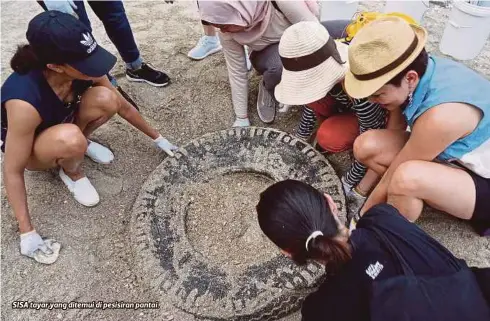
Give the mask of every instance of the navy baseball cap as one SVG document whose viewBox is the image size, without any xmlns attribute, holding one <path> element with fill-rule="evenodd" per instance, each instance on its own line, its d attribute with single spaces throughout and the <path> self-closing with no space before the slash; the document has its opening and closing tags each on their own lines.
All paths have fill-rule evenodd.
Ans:
<svg viewBox="0 0 490 321">
<path fill-rule="evenodd" d="M 30 22 L 26 34 L 27 40 L 40 60 L 44 63 L 67 64 L 74 68 L 83 74 L 90 77 L 100 77 L 108 73 L 114 66 L 116 62 L 116 57 L 100 46 L 98 45 L 89 28 L 72 15 L 56 11 L 46 11 L 34 17 Z"/>
</svg>

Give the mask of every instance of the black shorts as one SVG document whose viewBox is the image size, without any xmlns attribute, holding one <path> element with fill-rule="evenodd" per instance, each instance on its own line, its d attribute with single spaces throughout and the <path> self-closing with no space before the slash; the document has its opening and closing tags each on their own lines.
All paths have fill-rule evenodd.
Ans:
<svg viewBox="0 0 490 321">
<path fill-rule="evenodd" d="M 476 196 L 475 209 L 471 221 L 475 229 L 479 234 L 483 235 L 487 233 L 490 237 L 490 179 L 481 177 L 470 171 L 468 171 L 473 180 L 475 184 L 476 192 Z"/>
</svg>

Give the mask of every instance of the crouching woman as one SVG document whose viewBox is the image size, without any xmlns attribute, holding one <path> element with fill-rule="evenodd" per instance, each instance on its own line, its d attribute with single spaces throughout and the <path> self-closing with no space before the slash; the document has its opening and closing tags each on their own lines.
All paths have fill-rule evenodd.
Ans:
<svg viewBox="0 0 490 321">
<path fill-rule="evenodd" d="M 325 267 L 326 279 L 316 292 L 307 297 L 302 308 L 303 321 L 324 320 L 334 321 L 399 320 L 441 320 L 450 321 L 464 320 L 485 321 L 490 317 L 490 309 L 484 295 L 485 287 L 488 295 L 488 269 L 476 273 L 468 268 L 464 261 L 456 259 L 448 250 L 403 216 L 392 205 L 380 204 L 370 209 L 357 223 L 357 228 L 350 232 L 339 220 L 337 207 L 331 197 L 302 182 L 291 180 L 286 180 L 273 185 L 261 194 L 257 209 L 259 225 L 267 237 L 280 248 L 283 253 L 300 265 L 315 261 Z"/>
<path fill-rule="evenodd" d="M 5 153 L 4 170 L 6 191 L 13 211 L 17 219 L 21 236 L 21 253 L 44 263 L 54 262 L 46 257 L 52 252 L 32 226 L 28 209 L 24 176 L 24 170 L 43 170 L 59 167 L 59 176 L 78 202 L 86 206 L 95 206 L 99 201 L 99 194 L 80 168 L 85 155 L 99 163 L 107 164 L 112 162 L 114 156 L 109 149 L 88 139 L 93 132 L 117 113 L 135 127 L 154 140 L 158 147 L 171 155 L 176 148 L 165 139 L 143 119 L 136 109 L 115 90 L 105 75 L 112 69 L 116 61 L 115 57 L 97 44 L 87 27 L 71 15 L 55 11 L 48 11 L 38 15 L 30 21 L 26 35 L 29 44 L 20 46 L 10 62 L 14 71 L 3 84 L 1 90 L 1 150 Z"/>
</svg>

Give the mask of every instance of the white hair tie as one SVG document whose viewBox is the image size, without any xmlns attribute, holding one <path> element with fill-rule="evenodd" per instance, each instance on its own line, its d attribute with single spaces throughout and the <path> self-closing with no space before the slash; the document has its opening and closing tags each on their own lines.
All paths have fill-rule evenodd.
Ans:
<svg viewBox="0 0 490 321">
<path fill-rule="evenodd" d="M 308 245 L 311 240 L 316 238 L 318 236 L 323 236 L 324 234 L 320 231 L 315 231 L 307 238 L 306 243 L 306 249 L 308 252 Z"/>
</svg>

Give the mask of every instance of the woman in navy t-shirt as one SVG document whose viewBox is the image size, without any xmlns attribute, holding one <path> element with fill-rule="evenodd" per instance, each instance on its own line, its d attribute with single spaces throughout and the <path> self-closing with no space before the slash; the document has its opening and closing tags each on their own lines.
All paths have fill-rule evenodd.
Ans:
<svg viewBox="0 0 490 321">
<path fill-rule="evenodd" d="M 416 277 L 423 276 L 438 278 L 451 275 L 462 271 L 470 276 L 462 282 L 469 288 L 450 288 L 451 285 L 443 284 L 436 289 L 444 300 L 444 313 L 451 316 L 447 319 L 436 320 L 488 320 L 490 313 L 485 297 L 490 300 L 490 270 L 474 270 L 472 274 L 464 262 L 456 258 L 446 249 L 417 226 L 402 216 L 397 209 L 387 204 L 381 204 L 372 208 L 358 221 L 356 230 L 350 231 L 339 221 L 337 207 L 331 197 L 300 181 L 286 180 L 274 184 L 262 193 L 257 208 L 259 225 L 266 236 L 281 249 L 283 253 L 300 265 L 311 261 L 315 261 L 325 266 L 326 277 L 324 282 L 317 291 L 309 295 L 304 302 L 301 312 L 303 321 L 372 321 L 371 315 L 383 313 L 402 312 L 407 320 L 419 320 L 407 311 L 396 311 L 411 302 L 400 302 L 391 307 L 379 307 L 373 300 L 375 290 L 379 291 L 384 281 L 392 282 L 395 277 L 405 275 L 400 269 L 400 262 L 386 246 L 395 247 Z M 427 302 L 439 315 L 443 315 L 437 300 L 428 293 L 426 298 L 421 300 Z M 433 310 L 426 311 L 420 306 L 417 312 L 426 316 L 421 320 L 434 320 L 428 316 Z M 449 296 L 451 289 L 462 296 L 457 298 Z M 381 239 L 376 231 L 382 231 L 388 241 Z M 464 313 L 465 317 L 458 319 L 459 313 Z M 381 318 L 385 321 L 393 319 Z"/>
<path fill-rule="evenodd" d="M 34 229 L 30 221 L 27 203 L 24 176 L 24 170 L 43 170 L 59 166 L 59 176 L 78 202 L 86 206 L 95 206 L 99 201 L 99 195 L 80 168 L 85 154 L 98 163 L 108 164 L 115 158 L 110 150 L 103 146 L 87 139 L 91 133 L 117 113 L 135 127 L 153 139 L 157 146 L 172 156 L 176 147 L 171 144 L 146 122 L 134 107 L 129 103 L 113 88 L 106 75 L 116 62 L 116 58 L 103 48 L 98 45 L 87 27 L 71 15 L 55 11 L 48 11 L 38 15 L 31 20 L 26 34 L 29 45 L 19 46 L 10 63 L 14 71 L 1 87 L 1 128 L 2 152 L 5 152 L 5 184 L 10 203 L 18 222 L 21 235 L 21 253 L 43 263 L 52 263 L 57 257 L 57 253 L 53 253 L 53 248 L 59 249 L 59 243 L 51 241 L 44 241 Z"/>
</svg>

